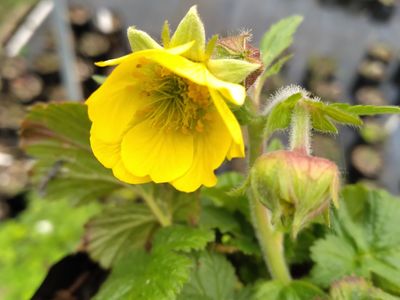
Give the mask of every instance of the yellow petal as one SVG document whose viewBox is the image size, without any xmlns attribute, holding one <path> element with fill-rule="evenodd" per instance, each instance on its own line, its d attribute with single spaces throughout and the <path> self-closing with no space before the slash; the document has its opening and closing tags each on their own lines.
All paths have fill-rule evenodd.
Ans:
<svg viewBox="0 0 400 300">
<path fill-rule="evenodd" d="M 202 185 L 209 187 L 215 185 L 217 180 L 213 171 L 220 166 L 224 160 L 231 143 L 232 139 L 229 132 L 224 125 L 223 120 L 216 111 L 212 115 L 211 121 L 207 124 L 206 128 L 207 130 L 194 136 L 194 144 L 195 146 L 193 162 L 189 170 L 181 177 L 175 180 L 171 184 L 178 190 L 186 192 L 192 192 L 198 189 Z"/>
<path fill-rule="evenodd" d="M 232 142 L 229 150 L 227 155 L 227 159 L 230 160 L 233 158 L 240 158 L 245 156 L 244 144 L 236 144 L 232 139 Z"/>
<path fill-rule="evenodd" d="M 153 49 L 155 50 L 142 51 L 142 55 L 147 59 L 154 61 L 182 77 L 186 78 L 197 84 L 209 87 L 219 91 L 227 99 L 236 104 L 239 105 L 243 104 L 246 96 L 245 88 L 241 85 L 223 81 L 217 78 L 209 72 L 205 64 L 193 62 L 181 56 L 172 54 L 165 50 Z"/>
<path fill-rule="evenodd" d="M 104 141 L 112 144 L 121 140 L 123 134 L 128 128 L 141 102 L 137 89 L 133 86 L 112 87 L 111 86 L 104 85 L 91 95 L 87 103 L 89 117 L 92 122 L 91 134 Z"/>
<path fill-rule="evenodd" d="M 241 128 L 238 122 L 226 103 L 220 94 L 216 90 L 209 89 L 211 97 L 217 110 L 224 121 L 225 126 L 227 127 L 232 137 L 234 142 L 239 145 L 243 148 L 243 154 L 244 152 L 244 145 Z"/>
<path fill-rule="evenodd" d="M 95 156 L 101 164 L 102 164 L 107 168 L 111 168 L 115 166 L 120 159 L 120 144 L 119 142 L 115 143 L 106 143 L 97 138 L 93 135 L 91 135 L 90 138 L 90 142 L 92 150 Z"/>
<path fill-rule="evenodd" d="M 131 184 L 139 184 L 146 183 L 151 181 L 151 178 L 148 176 L 141 177 L 135 176 L 128 171 L 123 164 L 121 160 L 119 160 L 115 166 L 113 168 L 113 173 L 116 178 L 124 182 Z"/>
<path fill-rule="evenodd" d="M 121 160 L 121 147 L 120 142 L 112 144 L 106 143 L 95 137 L 96 136 L 91 135 L 90 139 L 91 147 L 95 156 L 98 160 L 101 163 L 107 168 L 112 168 L 113 173 L 116 178 L 124 182 L 132 184 L 138 184 L 152 181 L 151 180 L 150 177 L 139 177 L 135 176 L 127 171 L 123 164 Z"/>
<path fill-rule="evenodd" d="M 156 183 L 172 181 L 186 172 L 191 165 L 193 157 L 193 137 L 190 135 L 172 131 L 168 132 L 153 126 L 148 122 L 145 121 L 131 128 L 125 135 L 122 142 L 122 161 L 129 172 L 136 176 L 142 177 L 148 175 Z"/>
<path fill-rule="evenodd" d="M 108 66 L 112 66 L 120 64 L 125 61 L 127 61 L 134 60 L 140 57 L 144 57 L 149 54 L 153 53 L 154 51 L 155 50 L 167 53 L 174 55 L 180 55 L 186 52 L 193 46 L 195 42 L 193 41 L 179 46 L 167 49 L 151 49 L 139 51 L 126 55 L 122 56 L 118 58 L 112 59 L 105 61 L 100 61 L 95 63 L 95 65 L 102 67 Z"/>
</svg>

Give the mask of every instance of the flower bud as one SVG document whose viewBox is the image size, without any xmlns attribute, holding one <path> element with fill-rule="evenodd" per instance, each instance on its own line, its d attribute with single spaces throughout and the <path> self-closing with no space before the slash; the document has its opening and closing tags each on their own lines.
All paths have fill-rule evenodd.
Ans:
<svg viewBox="0 0 400 300">
<path fill-rule="evenodd" d="M 246 88 L 250 87 L 261 73 L 264 68 L 260 56 L 260 51 L 249 43 L 252 37 L 252 35 L 248 32 L 244 32 L 240 34 L 235 36 L 230 36 L 223 38 L 219 39 L 216 46 L 216 56 L 219 58 L 229 58 L 240 59 L 254 64 L 258 64 L 260 67 L 249 75 L 245 80 L 245 84 Z"/>
<path fill-rule="evenodd" d="M 336 164 L 326 159 L 315 157 L 296 151 L 291 151 L 281 150 L 268 153 L 261 156 L 256 162 L 251 172 L 251 185 L 252 191 L 259 199 L 271 212 L 274 225 L 289 228 L 293 237 L 317 216 L 325 212 L 328 217 L 328 209 L 331 199 L 336 206 L 338 199 L 339 177 L 339 172 Z"/>
</svg>

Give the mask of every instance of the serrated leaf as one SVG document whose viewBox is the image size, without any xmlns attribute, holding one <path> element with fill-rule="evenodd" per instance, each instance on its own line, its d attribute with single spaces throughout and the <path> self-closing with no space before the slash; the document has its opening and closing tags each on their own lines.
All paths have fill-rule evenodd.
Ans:
<svg viewBox="0 0 400 300">
<path fill-rule="evenodd" d="M 285 100 L 279 103 L 270 111 L 264 131 L 268 134 L 268 136 L 277 130 L 283 130 L 289 127 L 291 120 L 293 110 L 296 104 L 302 97 L 301 93 L 295 93 Z"/>
<path fill-rule="evenodd" d="M 174 225 L 169 227 L 161 229 L 156 235 L 154 241 L 154 251 L 158 251 L 158 249 L 180 251 L 185 252 L 189 252 L 193 250 L 201 250 L 205 248 L 208 243 L 214 240 L 214 234 L 211 230 L 177 225 Z"/>
<path fill-rule="evenodd" d="M 100 263 L 103 267 L 108 268 L 121 257 L 130 252 L 136 249 L 144 249 L 145 244 L 147 243 L 152 232 L 158 227 L 158 223 L 153 214 L 145 204 L 141 203 L 134 203 L 130 202 L 119 206 L 106 208 L 102 213 L 91 219 L 87 225 L 87 235 L 86 233 L 87 248 L 92 258 Z"/>
<path fill-rule="evenodd" d="M 310 113 L 312 124 L 313 129 L 322 132 L 337 134 L 339 132 L 338 131 L 335 125 L 322 113 L 318 110 L 312 110 Z"/>
<path fill-rule="evenodd" d="M 285 63 L 293 57 L 293 55 L 286 55 L 278 60 L 278 61 L 271 66 L 263 73 L 262 77 L 265 79 L 274 75 L 278 74 Z"/>
<path fill-rule="evenodd" d="M 332 103 L 331 106 L 348 112 L 356 115 L 363 116 L 369 115 L 384 114 L 399 114 L 400 112 L 400 107 L 396 106 L 385 106 L 363 105 L 354 105 L 354 106 L 344 103 Z"/>
<path fill-rule="evenodd" d="M 348 125 L 361 126 L 363 123 L 361 119 L 355 114 L 351 113 L 347 111 L 334 106 L 317 101 L 307 100 L 303 100 L 307 105 L 309 109 L 310 113 L 317 111 L 325 117 L 329 117 L 332 120 L 336 122 Z"/>
<path fill-rule="evenodd" d="M 386 293 L 383 291 L 375 287 L 370 283 L 363 278 L 351 276 L 352 277 L 346 277 L 339 281 L 335 282 L 332 286 L 330 290 L 331 300 L 370 300 L 372 299 L 377 300 L 394 300 L 398 298 Z"/>
<path fill-rule="evenodd" d="M 370 279 L 377 277 L 392 285 L 391 292 L 396 288 L 400 288 L 400 228 L 397 224 L 400 217 L 400 204 L 399 199 L 382 190 L 368 190 L 360 185 L 349 186 L 343 190 L 343 198 L 339 209 L 335 214 L 332 222 L 335 232 L 326 236 L 324 240 L 319 240 L 312 248 L 312 257 L 316 264 L 312 271 L 312 276 L 315 282 L 325 287 L 330 285 L 334 281 L 344 276 L 355 274 Z M 377 282 L 378 286 L 387 290 L 387 286 L 382 284 Z"/>
<path fill-rule="evenodd" d="M 188 227 L 177 225 L 163 228 L 158 231 L 153 241 L 153 248 L 151 253 L 146 253 L 142 250 L 131 251 L 124 257 L 116 263 L 109 278 L 103 286 L 95 299 L 98 300 L 121 300 L 132 299 L 161 300 L 169 300 L 176 299 L 176 295 L 180 292 L 185 282 L 189 279 L 190 271 L 193 266 L 193 260 L 189 258 L 186 254 L 193 250 L 202 250 L 214 237 L 213 233 L 209 230 Z"/>
<path fill-rule="evenodd" d="M 190 270 L 193 264 L 189 258 L 170 251 L 157 251 L 156 253 L 148 254 L 143 251 L 137 250 L 129 254 L 118 262 L 114 267 L 111 274 L 94 299 L 97 300 L 134 300 L 138 299 L 155 300 L 171 300 L 176 299 L 176 294 L 178 294 L 189 277 Z"/>
<path fill-rule="evenodd" d="M 238 196 L 232 196 L 228 193 L 230 192 L 242 184 L 244 178 L 242 174 L 235 172 L 225 172 L 225 173 L 218 175 L 218 181 L 216 186 L 209 188 L 203 188 L 201 191 L 201 198 L 209 200 L 213 202 L 217 207 L 224 207 L 232 212 L 237 211 L 241 212 L 244 215 L 250 220 L 250 213 L 247 199 L 244 195 Z"/>
<path fill-rule="evenodd" d="M 280 281 L 271 281 L 258 285 L 254 300 L 266 300 L 264 299 L 273 300 L 323 300 L 323 299 L 327 300 L 328 298 L 326 294 L 316 286 L 308 282 L 298 280 L 294 280 L 289 283 L 284 283 Z"/>
<path fill-rule="evenodd" d="M 286 18 L 271 26 L 271 27 L 264 35 L 261 40 L 260 46 L 261 56 L 264 64 L 267 68 L 272 61 L 276 59 L 280 54 L 292 44 L 293 40 L 293 36 L 298 27 L 303 19 L 301 16 L 292 16 L 287 18 Z"/>
<path fill-rule="evenodd" d="M 196 262 L 196 268 L 192 271 L 190 279 L 184 286 L 182 292 L 178 296 L 177 300 L 230 300 L 234 299 L 234 290 L 236 279 L 234 269 L 224 256 L 215 253 L 205 252 L 200 254 Z"/>
<path fill-rule="evenodd" d="M 260 253 L 259 247 L 251 226 L 241 215 L 234 214 L 225 208 L 212 206 L 213 205 L 205 205 L 202 209 L 200 220 L 200 226 L 205 228 L 216 229 L 223 235 L 221 241 L 222 245 L 229 247 L 233 247 L 232 250 L 238 250 L 248 255 L 259 255 Z"/>
<path fill-rule="evenodd" d="M 52 199 L 67 198 L 75 202 L 80 202 L 97 199 L 107 195 L 122 187 L 121 183 L 115 179 L 110 170 L 103 167 L 95 158 L 92 153 L 89 142 L 90 122 L 87 115 L 87 108 L 84 104 L 76 103 L 56 103 L 58 104 L 37 105 L 32 108 L 21 126 L 21 144 L 28 154 L 37 159 L 33 172 L 33 180 L 42 192 L 45 191 L 47 197 Z"/>
</svg>

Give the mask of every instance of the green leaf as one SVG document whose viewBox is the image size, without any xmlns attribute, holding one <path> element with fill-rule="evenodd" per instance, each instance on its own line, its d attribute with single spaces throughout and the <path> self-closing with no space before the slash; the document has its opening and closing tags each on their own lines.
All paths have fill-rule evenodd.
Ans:
<svg viewBox="0 0 400 300">
<path fill-rule="evenodd" d="M 180 291 L 184 283 L 188 280 L 192 265 L 192 260 L 185 256 L 169 251 L 160 251 L 150 254 L 145 253 L 144 251 L 136 250 L 119 261 L 114 267 L 108 279 L 102 286 L 98 294 L 95 296 L 94 300 L 122 300 L 133 299 L 160 300 L 173 300 Z"/>
<path fill-rule="evenodd" d="M 244 219 L 241 215 L 235 214 L 222 207 L 216 207 L 212 205 L 206 205 L 202 207 L 200 222 L 200 226 L 204 228 L 213 229 L 217 229 L 222 236 L 221 241 L 222 245 L 229 247 L 233 250 L 238 250 L 248 255 L 260 255 L 259 247 L 252 228 L 251 224 Z"/>
<path fill-rule="evenodd" d="M 244 178 L 242 174 L 235 172 L 225 172 L 225 173 L 218 175 L 218 180 L 217 185 L 211 188 L 205 188 L 201 189 L 201 197 L 212 202 L 212 203 L 218 207 L 225 207 L 229 211 L 233 212 L 236 211 L 240 212 L 247 217 L 248 220 L 250 220 L 250 212 L 247 199 L 244 195 L 237 196 L 233 196 L 228 193 L 233 190 L 242 184 Z"/>
<path fill-rule="evenodd" d="M 188 12 L 179 24 L 175 32 L 171 38 L 169 47 L 174 47 L 182 45 L 190 42 L 195 41 L 194 45 L 184 54 L 186 56 L 190 59 L 196 61 L 200 61 L 204 58 L 205 46 L 205 31 L 204 26 L 198 14 L 196 6 L 192 6 Z"/>
<path fill-rule="evenodd" d="M 337 108 L 343 111 L 346 111 L 353 114 L 361 116 L 369 115 L 384 114 L 399 114 L 400 112 L 400 107 L 396 106 L 385 106 L 363 105 L 357 105 L 353 106 L 345 103 L 334 103 L 329 106 Z"/>
<path fill-rule="evenodd" d="M 324 287 L 328 286 L 334 281 L 348 275 L 355 275 L 374 280 L 378 286 L 390 292 L 399 294 L 400 286 L 400 228 L 397 223 L 400 218 L 400 199 L 392 196 L 383 190 L 369 190 L 360 185 L 346 187 L 342 194 L 343 198 L 340 204 L 340 209 L 335 212 L 332 224 L 335 231 L 316 243 L 312 248 L 312 258 L 316 264 L 312 271 L 313 280 Z"/>
<path fill-rule="evenodd" d="M 363 278 L 351 276 L 352 277 L 347 277 L 339 281 L 335 282 L 332 286 L 330 290 L 331 300 L 370 300 L 372 299 L 377 300 L 394 300 L 399 298 L 386 293 L 383 291 L 373 286 Z"/>
<path fill-rule="evenodd" d="M 92 153 L 89 142 L 90 122 L 87 115 L 87 108 L 84 104 L 76 103 L 56 103 L 58 104 L 37 105 L 33 107 L 22 124 L 21 131 L 21 144 L 28 154 L 37 159 L 33 172 L 33 181 L 46 196 L 51 199 L 67 198 L 74 202 L 82 202 L 96 199 L 108 195 L 123 186 L 119 181 L 115 179 L 110 170 L 103 167 L 95 158 Z"/>
<path fill-rule="evenodd" d="M 188 283 L 186 283 L 177 299 L 180 300 L 229 300 L 234 299 L 234 291 L 236 280 L 234 269 L 231 264 L 227 261 L 225 257 L 219 254 L 208 252 L 200 254 L 196 262 L 196 268 L 192 272 Z"/>
<path fill-rule="evenodd" d="M 207 66 L 211 73 L 220 79 L 226 81 L 237 83 L 243 82 L 249 75 L 261 67 L 261 65 L 253 63 L 248 62 L 244 60 L 234 59 L 212 59 L 207 62 Z"/>
<path fill-rule="evenodd" d="M 208 230 L 194 228 L 175 225 L 170 227 L 160 229 L 156 234 L 153 243 L 153 249 L 150 254 L 140 250 L 130 251 L 126 256 L 119 260 L 114 267 L 111 274 L 96 297 L 95 300 L 116 300 L 135 299 L 158 300 L 169 300 L 176 299 L 176 295 L 180 292 L 185 282 L 188 281 L 193 264 L 193 260 L 186 254 L 192 250 L 201 250 L 205 248 L 207 243 L 213 239 L 213 234 Z"/>
<path fill-rule="evenodd" d="M 213 232 L 207 229 L 195 228 L 177 225 L 174 225 L 163 229 L 158 232 L 154 240 L 154 251 L 157 251 L 158 249 L 180 251 L 185 252 L 189 252 L 193 250 L 203 250 L 209 242 L 214 241 L 214 236 Z"/>
<path fill-rule="evenodd" d="M 323 117 L 328 118 L 336 122 L 344 124 L 349 125 L 361 126 L 363 123 L 361 119 L 357 115 L 329 104 L 326 104 L 320 101 L 304 100 L 307 105 L 312 116 L 317 112 L 323 116 Z M 314 120 L 313 121 L 314 124 Z"/>
<path fill-rule="evenodd" d="M 261 55 L 265 66 L 268 67 L 271 63 L 274 60 L 286 49 L 292 44 L 293 40 L 293 36 L 298 27 L 304 18 L 300 16 L 291 16 L 280 21 L 272 26 L 264 35 L 261 40 L 260 47 Z"/>
<path fill-rule="evenodd" d="M 108 207 L 100 214 L 94 217 L 87 225 L 87 232 L 86 237 L 88 250 L 92 258 L 100 263 L 103 267 L 108 268 L 121 257 L 130 252 L 136 249 L 144 249 L 144 247 L 149 241 L 150 236 L 154 230 L 158 227 L 158 222 L 152 213 L 146 205 L 142 203 L 137 203 L 129 202 L 122 205 L 112 207 Z"/>
<path fill-rule="evenodd" d="M 0 299 L 30 299 L 47 274 L 49 266 L 56 262 L 68 253 L 75 252 L 81 241 L 84 224 L 91 216 L 99 211 L 97 203 L 73 207 L 64 199 L 50 202 L 29 193 L 27 201 L 28 207 L 16 218 L 1 222 L 0 227 Z"/>
<path fill-rule="evenodd" d="M 278 74 L 285 63 L 293 57 L 293 55 L 287 55 L 281 58 L 264 72 L 262 76 L 263 80 L 267 79 L 267 78 L 272 76 Z"/>
<path fill-rule="evenodd" d="M 278 281 L 269 281 L 261 284 L 257 287 L 257 291 L 255 295 L 254 300 L 266 300 L 264 299 L 273 300 L 319 300 L 328 299 L 325 293 L 316 286 L 308 282 L 296 280 L 286 284 L 282 282 Z"/>
<path fill-rule="evenodd" d="M 315 130 L 322 132 L 337 134 L 339 132 L 338 131 L 335 125 L 330 121 L 328 117 L 323 114 L 320 110 L 311 110 L 310 114 L 313 128 Z"/>
<path fill-rule="evenodd" d="M 274 107 L 273 107 L 268 116 L 267 122 L 264 130 L 268 136 L 277 130 L 283 130 L 289 127 L 291 120 L 293 110 L 298 101 L 303 98 L 301 93 L 295 93 L 285 100 L 279 103 Z"/>
</svg>

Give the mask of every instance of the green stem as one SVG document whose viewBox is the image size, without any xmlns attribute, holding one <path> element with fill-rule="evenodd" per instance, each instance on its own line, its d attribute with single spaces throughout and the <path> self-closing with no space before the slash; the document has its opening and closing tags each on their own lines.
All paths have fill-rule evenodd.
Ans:
<svg viewBox="0 0 400 300">
<path fill-rule="evenodd" d="M 166 227 L 171 225 L 172 223 L 171 219 L 166 215 L 165 215 L 161 209 L 157 204 L 153 196 L 146 192 L 142 190 L 141 189 L 140 193 L 143 199 L 158 221 L 162 227 Z"/>
<path fill-rule="evenodd" d="M 291 281 L 291 277 L 286 263 L 283 244 L 284 238 L 284 234 L 278 230 L 276 230 L 271 223 L 268 209 L 263 206 L 255 194 L 251 192 L 249 195 L 250 207 L 253 225 L 261 248 L 264 260 L 273 279 L 286 283 Z M 260 124 L 251 124 L 248 126 L 249 140 L 249 164 L 251 168 L 255 161 L 263 152 L 263 145 L 262 130 L 260 130 Z"/>
<path fill-rule="evenodd" d="M 306 107 L 305 107 L 299 103 L 295 107 L 292 116 L 291 124 L 290 145 L 290 149 L 293 151 L 297 151 L 306 154 L 310 155 L 311 143 L 310 133 L 311 131 L 310 116 L 308 111 Z"/>
</svg>

